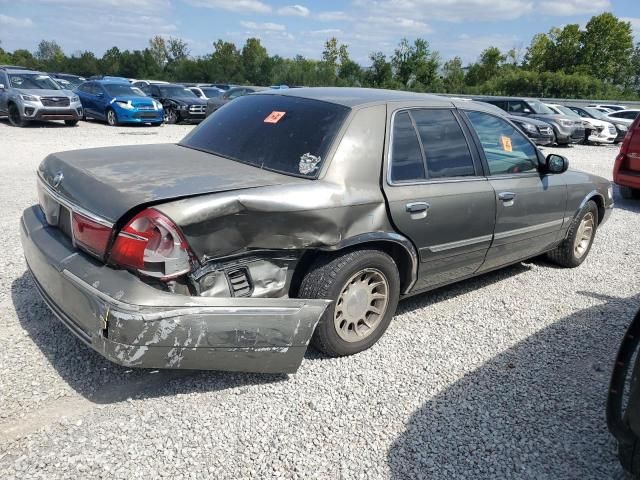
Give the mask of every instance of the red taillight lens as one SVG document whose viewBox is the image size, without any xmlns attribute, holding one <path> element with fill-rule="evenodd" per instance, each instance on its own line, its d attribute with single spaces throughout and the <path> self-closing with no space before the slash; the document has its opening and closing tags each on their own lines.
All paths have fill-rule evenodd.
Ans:
<svg viewBox="0 0 640 480">
<path fill-rule="evenodd" d="M 112 232 L 111 228 L 96 222 L 80 214 L 74 212 L 72 215 L 72 221 L 73 237 L 74 241 L 78 246 L 92 254 L 97 256 L 103 258 L 106 252 Z"/>
<path fill-rule="evenodd" d="M 136 269 L 142 274 L 166 280 L 177 277 L 191 270 L 191 257 L 187 242 L 178 228 L 170 219 L 153 209 L 146 209 L 134 217 L 117 235 L 110 257 L 110 262 L 122 267 Z"/>
</svg>

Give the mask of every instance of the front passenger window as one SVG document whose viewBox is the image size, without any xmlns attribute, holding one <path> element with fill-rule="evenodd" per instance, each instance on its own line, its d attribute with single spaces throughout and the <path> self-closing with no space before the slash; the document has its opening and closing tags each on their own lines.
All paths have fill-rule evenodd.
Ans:
<svg viewBox="0 0 640 480">
<path fill-rule="evenodd" d="M 505 120 L 482 112 L 468 111 L 466 114 L 479 138 L 486 157 L 491 175 L 526 173 L 537 171 L 538 160 L 536 150 L 526 137 Z"/>
</svg>

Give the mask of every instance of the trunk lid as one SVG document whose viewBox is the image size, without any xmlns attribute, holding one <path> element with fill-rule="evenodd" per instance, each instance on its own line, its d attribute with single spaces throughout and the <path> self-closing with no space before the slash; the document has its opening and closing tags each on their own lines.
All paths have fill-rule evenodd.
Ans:
<svg viewBox="0 0 640 480">
<path fill-rule="evenodd" d="M 39 176 L 48 186 L 70 202 L 114 223 L 131 209 L 143 205 L 192 196 L 241 189 L 306 181 L 299 178 L 275 173 L 211 154 L 174 144 L 147 145 L 98 148 L 55 153 L 46 157 L 39 167 Z"/>
</svg>

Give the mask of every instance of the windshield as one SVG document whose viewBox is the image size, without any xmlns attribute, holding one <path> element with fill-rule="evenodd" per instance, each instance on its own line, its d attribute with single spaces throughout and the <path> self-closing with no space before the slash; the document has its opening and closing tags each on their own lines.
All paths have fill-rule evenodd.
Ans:
<svg viewBox="0 0 640 480">
<path fill-rule="evenodd" d="M 187 88 L 176 86 L 158 86 L 162 96 L 165 97 L 179 97 L 198 98 L 192 91 Z"/>
<path fill-rule="evenodd" d="M 218 97 L 222 93 L 219 89 L 215 88 L 211 88 L 203 87 L 201 89 L 204 94 L 207 98 L 214 98 Z"/>
<path fill-rule="evenodd" d="M 58 84 L 47 75 L 31 73 L 21 73 L 19 74 L 9 74 L 9 83 L 12 88 L 23 89 L 43 89 L 58 90 L 62 89 Z"/>
<path fill-rule="evenodd" d="M 556 114 L 553 111 L 541 102 L 537 100 L 527 100 L 528 103 L 534 111 L 535 113 L 540 114 Z"/>
<path fill-rule="evenodd" d="M 180 144 L 184 146 L 204 151 L 261 168 L 286 174 L 310 178 L 316 178 L 337 133 L 349 112 L 349 108 L 327 102 L 279 95 L 251 95 L 238 98 L 219 109 L 188 135 Z"/>
<path fill-rule="evenodd" d="M 596 109 L 591 107 L 583 107 L 584 110 L 590 115 L 594 118 L 599 119 L 606 119 L 606 117 L 603 113 Z"/>
<path fill-rule="evenodd" d="M 555 108 L 561 113 L 567 116 L 576 117 L 580 117 L 576 112 L 565 106 L 559 105 L 555 106 Z"/>
<path fill-rule="evenodd" d="M 110 96 L 114 97 L 119 96 L 144 96 L 139 94 L 140 90 L 132 88 L 130 85 L 122 84 L 104 84 L 104 88 Z"/>
</svg>

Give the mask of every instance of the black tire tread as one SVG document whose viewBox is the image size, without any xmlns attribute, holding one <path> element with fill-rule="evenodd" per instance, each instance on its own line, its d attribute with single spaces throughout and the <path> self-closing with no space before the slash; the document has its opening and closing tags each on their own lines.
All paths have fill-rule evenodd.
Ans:
<svg viewBox="0 0 640 480">
<path fill-rule="evenodd" d="M 355 249 L 339 255 L 333 254 L 320 254 L 313 263 L 301 283 L 298 294 L 298 298 L 330 298 L 330 289 L 335 283 L 338 276 L 342 270 L 360 258 L 370 258 L 373 256 L 382 256 L 386 260 L 395 265 L 395 261 L 389 255 L 382 251 L 377 249 Z M 332 357 L 343 356 L 344 353 L 337 351 L 327 343 L 326 339 L 320 333 L 317 327 L 311 342 L 314 348 Z M 399 286 L 399 275 L 396 267 L 396 281 Z"/>
<path fill-rule="evenodd" d="M 573 247 L 576 232 L 584 215 L 590 210 L 594 213 L 596 220 L 595 232 L 593 233 L 592 244 L 597 233 L 598 213 L 597 206 L 593 200 L 589 200 L 581 209 L 573 219 L 565 238 L 554 250 L 547 252 L 547 258 L 553 262 L 565 268 L 574 268 L 580 265 L 589 254 L 591 246 L 587 252 L 579 259 L 574 256 Z"/>
</svg>

